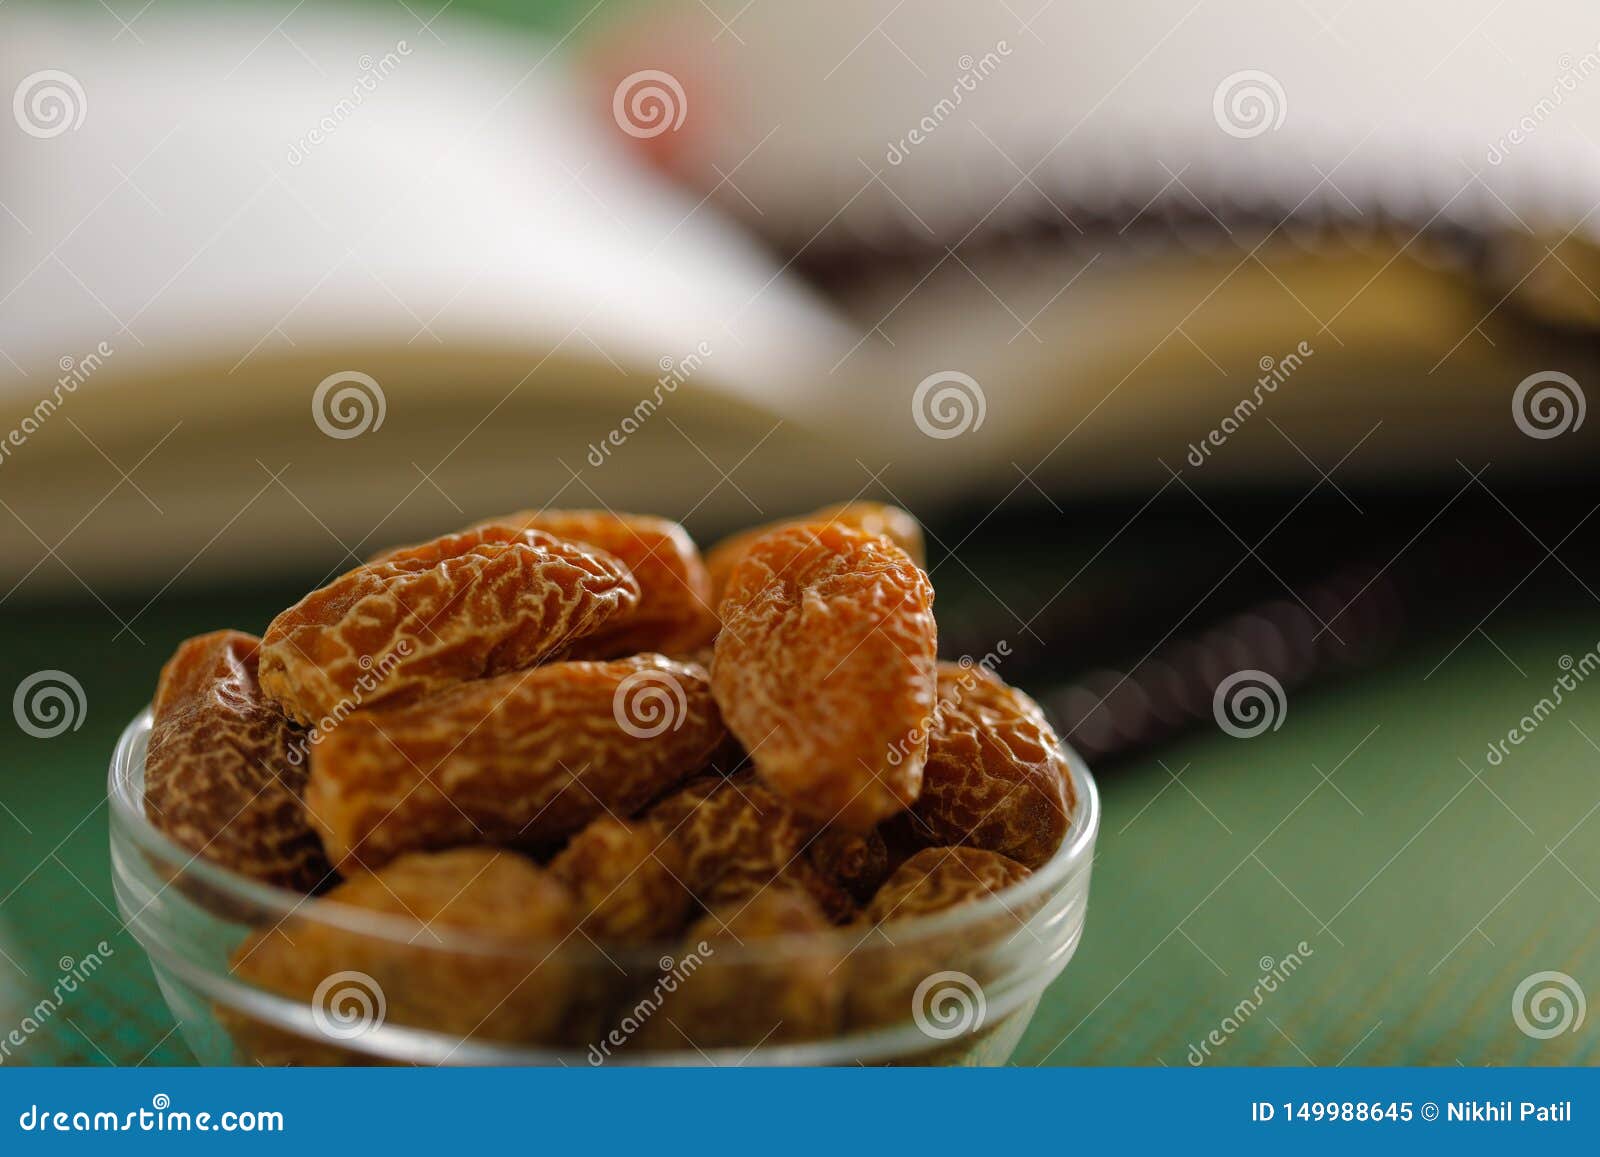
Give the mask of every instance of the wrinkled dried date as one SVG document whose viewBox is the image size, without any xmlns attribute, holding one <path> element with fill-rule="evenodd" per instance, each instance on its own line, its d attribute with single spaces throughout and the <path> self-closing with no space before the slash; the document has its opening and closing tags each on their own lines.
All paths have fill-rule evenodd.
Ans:
<svg viewBox="0 0 1600 1157">
<path fill-rule="evenodd" d="M 188 850 L 260 881 L 310 891 L 330 876 L 331 869 L 300 802 L 306 776 L 302 735 L 262 693 L 257 680 L 258 638 L 236 631 L 219 631 L 185 640 L 162 670 L 153 706 L 153 722 L 145 764 L 145 813 L 153 825 Z"/>
<path fill-rule="evenodd" d="M 406 851 L 485 842 L 538 849 L 562 840 L 604 812 L 628 815 L 702 766 L 725 734 L 703 669 L 653 654 L 618 661 L 557 663 L 466 683 L 412 706 L 353 714 L 314 747 L 306 803 L 334 862 L 372 868 Z"/>
<path fill-rule="evenodd" d="M 707 908 L 747 900 L 775 882 L 797 885 L 810 893 L 830 920 L 843 923 L 855 915 L 855 904 L 842 883 L 821 872 L 809 855 L 816 840 L 814 828 L 747 772 L 728 778 L 704 776 L 658 803 L 647 815 L 648 822 L 679 850 L 682 858 L 682 880 L 700 905 Z"/>
<path fill-rule="evenodd" d="M 324 726 L 359 708 L 411 702 L 464 681 L 526 667 L 552 657 L 611 621 L 632 611 L 639 599 L 639 586 L 616 559 L 536 530 L 520 531 L 492 527 L 458 534 L 391 553 L 382 561 L 355 568 L 276 617 L 269 626 L 261 647 L 260 685 L 295 721 Z"/>
<path fill-rule="evenodd" d="M 729 728 L 748 750 L 758 774 L 798 812 L 813 822 L 863 832 L 912 803 L 918 794 L 934 708 L 936 632 L 932 611 L 933 592 L 925 574 L 888 540 L 843 526 L 808 524 L 775 531 L 753 541 L 732 573 L 721 607 L 724 627 L 715 644 L 711 682 Z"/>
<path fill-rule="evenodd" d="M 634 1043 L 646 1049 L 688 1050 L 790 1043 L 826 1038 L 836 1032 L 843 1012 L 843 970 L 839 968 L 840 954 L 825 938 L 814 946 L 763 958 L 746 951 L 769 937 L 805 937 L 831 928 L 809 892 L 799 885 L 779 884 L 764 889 L 753 897 L 715 907 L 688 928 L 678 966 L 693 956 L 695 964 L 642 1027 Z"/>
<path fill-rule="evenodd" d="M 1004 910 L 978 922 L 914 936 L 899 923 L 989 898 L 1030 875 L 1024 866 L 997 854 L 973 848 L 924 848 L 902 864 L 876 893 L 863 915 L 867 928 L 850 960 L 846 1019 L 856 1029 L 902 1024 L 915 1013 L 938 1023 L 939 984 L 956 984 L 955 998 L 972 999 L 974 985 L 980 994 L 989 978 L 987 968 L 991 946 L 1019 936 L 1035 905 L 1004 905 Z"/>
<path fill-rule="evenodd" d="M 865 904 L 889 875 L 889 853 L 883 836 L 876 830 L 865 833 L 855 833 L 834 829 L 828 829 L 818 834 L 807 849 L 808 858 L 824 880 L 845 891 L 858 903 Z"/>
<path fill-rule="evenodd" d="M 640 584 L 641 596 L 637 608 L 575 643 L 569 657 L 607 659 L 644 652 L 659 652 L 677 657 L 708 645 L 720 626 L 712 602 L 710 577 L 694 543 L 678 523 L 652 516 L 593 510 L 548 510 L 520 512 L 479 522 L 474 528 L 501 526 L 518 530 L 535 529 L 596 548 L 620 561 Z"/>
<path fill-rule="evenodd" d="M 887 538 L 901 548 L 918 567 L 925 567 L 925 550 L 922 530 L 915 517 L 900 507 L 867 501 L 853 501 L 824 507 L 809 514 L 744 530 L 719 541 L 705 556 L 705 565 L 709 572 L 714 606 L 718 604 L 734 568 L 755 541 L 775 530 L 806 524 L 832 524 L 860 530 L 866 533 Z"/>
<path fill-rule="evenodd" d="M 1029 869 L 1003 855 L 974 848 L 940 847 L 923 849 L 901 865 L 875 894 L 864 914 L 866 919 L 874 923 L 908 919 L 941 911 L 994 894 L 1028 877 Z"/>
<path fill-rule="evenodd" d="M 686 868 L 680 848 L 670 839 L 664 839 L 653 826 L 625 822 L 608 815 L 597 818 L 575 836 L 550 864 L 550 872 L 567 886 L 577 900 L 581 931 L 595 938 L 623 943 L 640 943 L 677 934 L 688 920 L 694 901 L 683 881 Z"/>
<path fill-rule="evenodd" d="M 554 878 L 517 854 L 476 848 L 404 856 L 375 873 L 357 875 L 328 893 L 319 904 L 344 905 L 396 919 L 393 932 L 343 926 L 331 912 L 318 919 L 289 918 L 283 925 L 252 936 L 235 953 L 233 971 L 242 980 L 311 1006 L 312 1018 L 321 1032 L 295 1037 L 234 1012 L 226 1015 L 244 1057 L 268 1063 L 328 1064 L 349 1058 L 338 1042 L 346 1027 L 387 1024 L 427 1029 L 471 1039 L 529 1042 L 547 1040 L 556 1032 L 572 977 L 571 963 L 554 948 L 575 928 L 574 900 Z M 443 943 L 466 932 L 474 950 L 446 950 Z"/>
<path fill-rule="evenodd" d="M 1053 856 L 1068 830 L 1074 801 L 1067 766 L 1056 736 L 1036 702 L 981 667 L 941 662 L 938 671 L 938 717 L 930 743 L 921 792 L 911 810 L 910 830 L 926 845 L 962 844 L 1003 854 L 1034 869 Z"/>
</svg>

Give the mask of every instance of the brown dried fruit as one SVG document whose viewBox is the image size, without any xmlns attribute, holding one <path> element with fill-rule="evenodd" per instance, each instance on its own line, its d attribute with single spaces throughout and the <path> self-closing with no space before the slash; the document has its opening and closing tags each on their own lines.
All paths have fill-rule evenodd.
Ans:
<svg viewBox="0 0 1600 1157">
<path fill-rule="evenodd" d="M 936 632 L 932 611 L 933 592 L 926 575 L 890 541 L 842 526 L 805 525 L 775 531 L 753 542 L 732 574 L 721 608 L 725 625 L 715 645 L 711 682 L 729 728 L 750 753 L 759 776 L 803 816 L 815 822 L 863 832 L 912 803 L 918 794 L 934 708 Z"/>
<path fill-rule="evenodd" d="M 475 527 L 503 526 L 518 530 L 535 529 L 594 547 L 618 559 L 633 575 L 642 589 L 638 608 L 578 642 L 571 653 L 572 658 L 611 658 L 643 652 L 657 652 L 677 656 L 707 645 L 720 626 L 711 597 L 711 580 L 694 542 L 680 524 L 660 517 L 595 510 L 549 510 L 521 512 L 479 522 Z"/>
<path fill-rule="evenodd" d="M 710 905 L 720 909 L 734 909 L 772 888 L 801 890 L 807 894 L 831 924 L 842 925 L 850 923 L 859 913 L 858 905 L 845 889 L 824 877 L 807 859 L 801 859 L 770 878 L 760 879 L 739 873 L 726 874 L 709 892 Z"/>
<path fill-rule="evenodd" d="M 748 774 L 730 778 L 700 777 L 653 806 L 645 817 L 652 826 L 681 850 L 683 880 L 692 893 L 704 903 L 713 886 L 729 872 L 768 880 L 800 856 L 810 833 L 789 808 Z"/>
<path fill-rule="evenodd" d="M 836 1033 L 841 1018 L 843 996 L 839 952 L 826 941 L 754 960 L 742 951 L 746 945 L 771 937 L 802 937 L 829 930 L 829 924 L 811 896 L 803 887 L 776 885 L 749 899 L 714 908 L 689 928 L 677 971 L 693 953 L 697 966 L 682 979 L 642 1027 L 634 1042 L 645 1049 L 681 1050 L 770 1045 L 821 1039 Z"/>
<path fill-rule="evenodd" d="M 355 713 L 314 746 L 305 802 L 335 863 L 374 867 L 408 851 L 486 842 L 537 849 L 563 840 L 603 813 L 630 814 L 702 766 L 725 734 L 703 668 L 673 662 L 659 655 L 642 655 L 624 661 L 557 663 L 463 684 L 412 706 Z"/>
<path fill-rule="evenodd" d="M 971 846 L 1003 854 L 1034 869 L 1054 855 L 1067 832 L 1074 804 L 1073 790 L 1059 742 L 1038 704 L 982 667 L 941 662 L 938 669 L 938 719 L 932 736 L 920 795 L 911 810 L 910 829 L 923 844 Z"/>
<path fill-rule="evenodd" d="M 703 777 L 663 800 L 646 815 L 650 824 L 680 850 L 682 869 L 680 879 L 702 906 L 709 908 L 749 899 L 780 878 L 809 891 L 831 920 L 844 921 L 854 916 L 855 906 L 844 890 L 817 871 L 805 854 L 814 830 L 778 797 L 747 773 L 730 778 Z"/>
<path fill-rule="evenodd" d="M 1019 863 L 985 850 L 958 848 L 924 848 L 897 868 L 863 913 L 868 927 L 849 960 L 847 1019 L 853 1029 L 900 1024 L 918 1015 L 938 1025 L 951 1010 L 941 1004 L 944 999 L 973 999 L 989 983 L 993 963 L 990 946 L 1014 936 L 1026 936 L 1022 930 L 1038 902 L 1003 904 L 1004 910 L 955 927 L 910 938 L 897 922 L 938 912 L 986 898 L 1026 878 L 1030 872 Z"/>
<path fill-rule="evenodd" d="M 910 858 L 885 882 L 866 909 L 865 918 L 874 923 L 908 919 L 940 911 L 999 892 L 1024 879 L 1031 873 L 1025 866 L 1000 854 L 974 848 L 953 847 L 949 848 L 926 848 Z"/>
<path fill-rule="evenodd" d="M 639 600 L 639 586 L 615 558 L 541 532 L 492 527 L 454 535 L 391 553 L 382 561 L 354 569 L 280 614 L 268 627 L 261 649 L 260 677 L 263 690 L 300 723 L 332 725 L 357 708 L 410 702 L 460 682 L 522 668 L 552 657 L 608 623 L 631 612 Z"/>
<path fill-rule="evenodd" d="M 829 828 L 818 834 L 807 849 L 808 858 L 823 879 L 844 890 L 859 903 L 867 903 L 889 874 L 889 854 L 885 840 L 879 832 L 855 833 Z"/>
<path fill-rule="evenodd" d="M 259 639 L 241 632 L 224 630 L 192 638 L 182 643 L 162 670 L 154 702 L 154 720 L 145 763 L 145 812 L 151 823 L 185 848 L 256 880 L 310 892 L 332 872 L 299 800 L 305 784 L 304 737 L 262 693 L 257 678 Z"/>
<path fill-rule="evenodd" d="M 581 931 L 597 939 L 633 944 L 674 935 L 683 929 L 693 906 L 693 898 L 681 881 L 685 870 L 681 849 L 651 826 L 626 822 L 604 815 L 581 830 L 549 865 L 551 873 L 568 887 L 577 900 Z"/>
<path fill-rule="evenodd" d="M 804 524 L 819 523 L 845 526 L 889 539 L 902 549 L 918 567 L 925 567 L 925 548 L 922 530 L 915 517 L 900 507 L 868 501 L 853 501 L 828 506 L 794 519 L 784 520 L 745 530 L 721 540 L 707 552 L 705 561 L 711 580 L 714 606 L 718 605 L 734 568 L 756 540 L 775 530 Z"/>
<path fill-rule="evenodd" d="M 550 1038 L 558 1026 L 572 969 L 563 954 L 552 951 L 575 927 L 574 903 L 562 884 L 519 855 L 485 849 L 458 849 L 446 853 L 405 855 L 377 873 L 356 875 L 314 903 L 319 919 L 290 918 L 283 926 L 250 937 L 234 955 L 233 970 L 240 979 L 310 1005 L 321 1036 L 298 1037 L 231 1013 L 227 1017 L 244 1058 L 271 1063 L 324 1064 L 349 1060 L 344 1044 L 359 1048 L 359 1035 L 347 1032 L 365 1022 L 423 1028 L 476 1040 L 539 1042 Z M 379 930 L 339 924 L 330 903 L 406 919 L 394 930 Z M 471 934 L 472 952 L 444 947 L 463 932 Z"/>
</svg>

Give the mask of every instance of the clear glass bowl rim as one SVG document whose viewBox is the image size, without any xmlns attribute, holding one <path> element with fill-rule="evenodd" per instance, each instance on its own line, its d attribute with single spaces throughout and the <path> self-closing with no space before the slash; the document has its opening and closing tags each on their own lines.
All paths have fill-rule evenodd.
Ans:
<svg viewBox="0 0 1600 1157">
<path fill-rule="evenodd" d="M 201 885 L 222 904 L 241 906 L 271 920 L 321 925 L 418 949 L 509 957 L 545 958 L 558 949 L 560 942 L 508 945 L 506 941 L 443 925 L 429 925 L 426 940 L 417 939 L 422 925 L 412 918 L 377 912 L 250 879 L 177 844 L 148 820 L 136 784 L 142 784 L 144 754 L 153 719 L 148 707 L 131 721 L 116 744 L 107 779 L 112 832 L 127 836 L 140 851 L 171 872 L 165 890 L 181 878 Z M 1047 899 L 1090 862 L 1100 822 L 1100 802 L 1096 783 L 1078 754 L 1063 742 L 1059 748 L 1067 763 L 1076 798 L 1070 831 L 1055 855 L 1018 884 L 980 900 L 950 910 L 895 922 L 893 944 L 896 951 L 985 926 L 990 920 Z M 782 961 L 803 953 L 850 953 L 861 945 L 864 930 L 847 926 L 825 932 L 778 936 L 736 945 L 717 945 L 718 960 L 737 965 Z M 687 946 L 681 938 L 625 947 L 603 944 L 607 956 L 639 966 L 684 952 Z M 577 946 L 594 951 L 584 939 Z"/>
</svg>

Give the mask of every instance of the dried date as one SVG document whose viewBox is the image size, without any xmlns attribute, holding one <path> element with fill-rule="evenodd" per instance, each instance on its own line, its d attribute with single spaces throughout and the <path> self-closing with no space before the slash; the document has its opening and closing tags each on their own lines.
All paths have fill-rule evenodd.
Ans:
<svg viewBox="0 0 1600 1157">
<path fill-rule="evenodd" d="M 756 540 L 777 529 L 806 524 L 840 525 L 887 538 L 901 548 L 918 567 L 925 567 L 925 550 L 923 534 L 917 519 L 907 511 L 897 506 L 867 501 L 854 501 L 824 507 L 806 515 L 744 530 L 720 541 L 707 552 L 705 562 L 710 578 L 714 606 L 719 602 L 734 568 Z"/>
<path fill-rule="evenodd" d="M 926 845 L 961 844 L 1003 854 L 1033 869 L 1056 853 L 1068 829 L 1075 799 L 1059 740 L 1038 705 L 1024 693 L 1007 685 L 983 667 L 941 662 L 938 672 L 938 719 L 932 735 L 920 794 L 911 810 L 910 830 Z"/>
<path fill-rule="evenodd" d="M 386 1024 L 433 1030 L 470 1040 L 541 1042 L 557 1033 L 573 969 L 559 948 L 577 922 L 573 898 L 553 877 L 517 854 L 486 849 L 460 849 L 445 853 L 406 855 L 374 873 L 358 874 L 315 902 L 316 909 L 249 938 L 234 955 L 233 971 L 241 980 L 310 1006 L 314 1033 L 297 1037 L 234 1012 L 225 1015 L 243 1057 L 264 1063 L 327 1064 L 349 1060 L 347 1045 L 359 1048 L 359 1037 Z M 356 916 L 389 918 L 372 926 L 337 914 L 339 904 L 360 910 Z M 450 946 L 465 934 L 472 948 Z"/>
<path fill-rule="evenodd" d="M 303 736 L 262 693 L 257 678 L 259 639 L 241 632 L 224 630 L 192 638 L 182 643 L 162 671 L 153 704 L 153 723 L 145 763 L 145 812 L 151 823 L 189 851 L 261 881 L 310 892 L 331 875 L 331 868 L 300 803 L 306 777 Z"/>
<path fill-rule="evenodd" d="M 889 540 L 839 525 L 808 524 L 774 531 L 754 541 L 733 571 L 721 608 L 725 626 L 715 645 L 711 683 L 729 729 L 746 748 L 761 779 L 809 821 L 863 832 L 912 803 L 919 793 L 934 709 L 936 632 L 932 611 L 933 592 L 925 574 Z"/>
<path fill-rule="evenodd" d="M 643 652 L 686 655 L 708 644 L 718 630 L 709 574 L 693 541 L 679 524 L 659 517 L 594 510 L 547 510 L 519 512 L 480 522 L 477 527 L 504 526 L 515 530 L 536 529 L 595 548 L 620 560 L 638 582 L 642 593 L 637 608 L 576 643 L 569 657 L 606 659 Z"/>
<path fill-rule="evenodd" d="M 625 822 L 608 815 L 596 819 L 576 835 L 550 865 L 551 873 L 565 884 L 576 899 L 582 931 L 595 939 L 623 943 L 639 943 L 678 934 L 687 922 L 695 901 L 683 882 L 685 866 L 679 846 L 649 825 Z"/>
<path fill-rule="evenodd" d="M 642 1027 L 635 1043 L 646 1049 L 669 1050 L 750 1049 L 762 1044 L 781 1044 L 823 1039 L 837 1031 L 843 1011 L 843 983 L 839 952 L 828 937 L 766 957 L 750 950 L 769 937 L 802 938 L 830 930 L 828 922 L 807 890 L 797 885 L 767 887 L 754 897 L 713 908 L 685 933 L 679 964 L 693 956 L 695 964 Z"/>
<path fill-rule="evenodd" d="M 722 741 L 724 731 L 703 669 L 652 654 L 609 662 L 561 662 L 466 683 L 412 706 L 353 714 L 314 747 L 305 802 L 335 863 L 374 867 L 403 852 L 484 843 L 538 849 L 557 844 L 603 813 L 631 814 L 699 768 Z"/>
<path fill-rule="evenodd" d="M 462 533 L 391 553 L 382 561 L 355 568 L 274 618 L 261 646 L 260 685 L 295 721 L 324 728 L 357 708 L 410 703 L 461 682 L 530 666 L 559 654 L 614 619 L 632 612 L 639 599 L 639 586 L 617 559 L 536 530 L 518 531 L 493 527 Z"/>
</svg>

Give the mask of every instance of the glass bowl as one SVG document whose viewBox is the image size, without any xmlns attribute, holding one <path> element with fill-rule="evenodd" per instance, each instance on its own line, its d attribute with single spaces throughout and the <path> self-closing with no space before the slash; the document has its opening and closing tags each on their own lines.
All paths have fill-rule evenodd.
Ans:
<svg viewBox="0 0 1600 1157">
<path fill-rule="evenodd" d="M 306 896 L 247 878 L 180 847 L 147 821 L 143 805 L 144 763 L 152 716 L 145 710 L 124 731 L 112 759 L 108 781 L 112 870 L 119 911 L 150 959 L 155 976 L 191 1050 L 205 1064 L 699 1065 L 1002 1064 L 1008 1060 L 1045 990 L 1072 959 L 1084 925 L 1099 812 L 1097 787 L 1077 755 L 1064 747 L 1077 800 L 1071 828 L 1059 852 L 1022 882 L 980 901 L 871 929 L 854 927 L 728 943 L 674 941 L 623 950 L 575 935 L 557 943 L 507 945 L 476 934 Z M 237 965 L 270 943 L 278 958 L 305 963 L 285 995 L 244 978 Z"/>
</svg>

